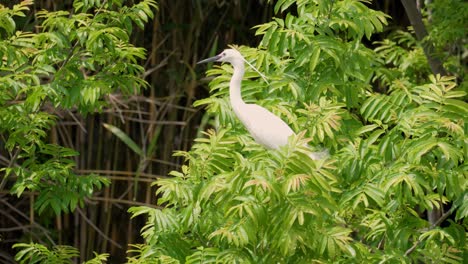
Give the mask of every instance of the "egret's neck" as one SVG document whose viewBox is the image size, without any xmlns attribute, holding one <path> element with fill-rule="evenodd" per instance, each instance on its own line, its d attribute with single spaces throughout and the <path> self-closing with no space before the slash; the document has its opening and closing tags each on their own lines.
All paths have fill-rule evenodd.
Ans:
<svg viewBox="0 0 468 264">
<path fill-rule="evenodd" d="M 242 100 L 241 91 L 241 85 L 242 79 L 244 75 L 245 70 L 244 67 L 244 63 L 240 61 L 241 62 L 234 63 L 232 64 L 234 69 L 234 72 L 230 82 L 230 101 L 232 106 L 235 112 L 237 110 L 239 106 L 243 105 L 246 103 Z"/>
</svg>

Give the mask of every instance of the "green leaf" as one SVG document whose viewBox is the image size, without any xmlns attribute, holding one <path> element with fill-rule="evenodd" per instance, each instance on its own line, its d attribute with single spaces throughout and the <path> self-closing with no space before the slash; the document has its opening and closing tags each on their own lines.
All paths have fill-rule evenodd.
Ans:
<svg viewBox="0 0 468 264">
<path fill-rule="evenodd" d="M 137 154 L 142 157 L 146 156 L 145 155 L 143 150 L 126 134 L 123 131 L 116 127 L 112 125 L 108 124 L 104 123 L 106 124 L 103 124 L 104 127 L 115 135 L 121 140 L 131 149 Z"/>
<path fill-rule="evenodd" d="M 320 48 L 317 46 L 313 48 L 310 60 L 309 66 L 309 70 L 312 74 L 313 73 L 320 57 Z"/>
</svg>

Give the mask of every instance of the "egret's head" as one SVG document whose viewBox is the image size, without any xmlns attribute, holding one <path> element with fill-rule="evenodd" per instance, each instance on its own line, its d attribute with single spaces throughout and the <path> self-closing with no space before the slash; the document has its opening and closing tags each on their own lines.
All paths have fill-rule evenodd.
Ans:
<svg viewBox="0 0 468 264">
<path fill-rule="evenodd" d="M 243 57 L 237 50 L 233 49 L 227 49 L 215 56 L 198 62 L 197 64 L 212 62 L 228 62 L 234 65 L 241 63 L 243 64 L 244 60 Z"/>
<path fill-rule="evenodd" d="M 228 62 L 232 64 L 234 68 L 234 70 L 239 69 L 243 72 L 244 68 L 244 62 L 246 63 L 264 79 L 267 84 L 269 84 L 268 80 L 267 79 L 264 74 L 263 74 L 258 70 L 242 56 L 240 52 L 234 49 L 225 49 L 224 51 L 217 55 L 213 57 L 205 59 L 201 61 L 197 62 L 197 64 L 212 62 Z"/>
</svg>

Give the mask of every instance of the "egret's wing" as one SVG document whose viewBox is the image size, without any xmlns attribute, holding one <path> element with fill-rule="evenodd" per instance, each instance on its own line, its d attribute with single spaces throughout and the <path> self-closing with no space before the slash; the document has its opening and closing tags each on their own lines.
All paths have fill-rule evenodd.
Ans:
<svg viewBox="0 0 468 264">
<path fill-rule="evenodd" d="M 288 137 L 294 134 L 293 130 L 282 120 L 280 118 L 261 106 L 253 104 L 246 104 L 241 111 L 236 111 L 236 114 L 241 121 L 255 140 L 258 143 L 270 149 L 276 149 L 287 144 L 288 140 Z"/>
</svg>

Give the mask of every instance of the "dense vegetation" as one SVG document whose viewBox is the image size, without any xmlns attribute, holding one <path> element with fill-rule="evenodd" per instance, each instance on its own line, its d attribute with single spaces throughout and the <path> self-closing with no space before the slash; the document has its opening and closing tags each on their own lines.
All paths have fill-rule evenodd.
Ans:
<svg viewBox="0 0 468 264">
<path fill-rule="evenodd" d="M 310 1 L 281 0 L 274 3 L 274 19 L 256 26 L 255 31 L 261 40 L 257 47 L 236 46 L 250 63 L 267 76 L 268 84 L 248 67 L 243 84 L 243 99 L 264 106 L 290 124 L 298 134 L 286 147 L 276 151 L 267 151 L 255 143 L 232 113 L 228 99 L 228 86 L 233 67 L 227 64 L 215 66 L 208 70 L 210 96 L 195 102 L 195 106 L 204 106 L 208 111 L 202 121 L 211 127 L 196 139 L 190 150 L 175 152 L 186 161 L 181 168 L 155 181 L 157 206 L 134 206 L 128 210 L 136 219 L 144 217 L 146 223 L 141 231 L 144 242 L 132 245 L 127 253 L 129 263 L 393 263 L 462 263 L 467 251 L 466 240 L 468 205 L 466 126 L 467 110 L 465 81 L 467 4 L 460 0 L 436 0 L 422 8 L 422 17 L 410 19 L 415 31 L 388 30 L 390 17 L 381 11 L 371 9 L 366 1 L 351 0 L 335 1 L 316 0 Z M 75 151 L 46 141 L 47 133 L 59 117 L 51 109 L 75 110 L 82 114 L 103 110 L 115 98 L 115 94 L 131 95 L 148 86 L 142 77 L 146 71 L 138 62 L 146 56 L 144 50 L 131 44 L 130 38 L 135 25 L 142 29 L 157 8 L 156 2 L 149 0 L 126 6 L 122 1 L 77 1 L 72 12 L 38 12 L 42 32 L 26 33 L 16 29 L 14 19 L 23 15 L 32 3 L 27 0 L 13 7 L 0 9 L 2 33 L 1 58 L 0 130 L 2 148 L 8 153 L 8 165 L 3 168 L 1 189 L 7 187 L 11 193 L 22 197 L 26 191 L 35 195 L 34 210 L 43 217 L 73 211 L 98 189 L 110 183 L 107 178 L 94 175 L 77 175 L 73 172 Z M 46 247 L 30 237 L 28 243 L 16 243 L 16 260 L 22 263 L 40 262 L 67 263 L 81 253 L 77 249 L 67 246 Z M 147 147 L 140 146 L 121 130 L 111 124 L 105 126 L 140 158 L 135 180 L 145 171 L 145 164 L 157 146 L 154 140 Z M 313 147 L 330 149 L 330 158 L 319 161 L 309 160 L 305 142 Z M 88 262 L 103 263 L 108 257 L 104 252 Z M 402 1 L 409 15 L 411 10 L 411 1 Z M 386 30 L 384 39 L 374 38 Z"/>
</svg>

